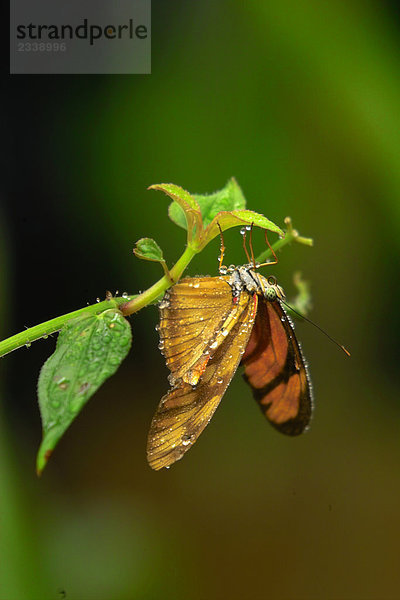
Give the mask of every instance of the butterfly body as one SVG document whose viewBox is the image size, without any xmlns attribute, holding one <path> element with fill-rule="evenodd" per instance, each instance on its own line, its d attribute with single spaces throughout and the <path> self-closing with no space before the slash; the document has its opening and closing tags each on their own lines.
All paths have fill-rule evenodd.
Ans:
<svg viewBox="0 0 400 600">
<path fill-rule="evenodd" d="M 183 456 L 208 424 L 240 363 L 245 367 L 244 375 L 263 413 L 275 428 L 289 435 L 297 435 L 306 429 L 311 418 L 312 406 L 311 386 L 304 359 L 294 333 L 293 326 L 280 302 L 286 296 L 273 277 L 266 279 L 250 265 L 226 268 L 219 277 L 197 277 L 184 279 L 168 290 L 160 304 L 160 345 L 171 373 L 169 377 L 171 389 L 162 399 L 151 424 L 148 441 L 148 461 L 154 469 L 168 467 Z"/>
</svg>

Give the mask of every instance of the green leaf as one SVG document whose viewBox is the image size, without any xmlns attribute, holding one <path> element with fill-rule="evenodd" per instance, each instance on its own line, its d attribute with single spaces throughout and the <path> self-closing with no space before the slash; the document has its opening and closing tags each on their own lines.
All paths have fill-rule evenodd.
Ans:
<svg viewBox="0 0 400 600">
<path fill-rule="evenodd" d="M 136 257 L 146 260 L 157 262 L 164 262 L 163 254 L 161 249 L 158 245 L 153 239 L 149 238 L 140 238 L 136 243 L 136 245 L 133 251 Z"/>
<path fill-rule="evenodd" d="M 198 211 L 200 208 L 203 224 L 203 228 L 207 226 L 219 212 L 245 208 L 246 202 L 241 189 L 233 177 L 227 183 L 224 188 L 211 194 L 203 195 L 194 195 L 190 196 L 196 201 Z M 172 221 L 182 228 L 187 229 L 187 223 L 184 212 L 180 205 L 174 202 L 169 205 L 168 214 Z"/>
<path fill-rule="evenodd" d="M 169 216 L 174 223 L 188 231 L 188 241 L 190 242 L 193 238 L 196 232 L 202 232 L 202 222 L 200 209 L 194 198 L 185 189 L 173 184 L 157 184 L 149 187 L 148 189 L 161 190 L 174 200 L 168 211 Z M 172 208 L 173 205 L 177 208 Z"/>
<path fill-rule="evenodd" d="M 232 211 L 218 213 L 205 231 L 202 239 L 198 247 L 199 251 L 203 248 L 213 239 L 219 235 L 220 231 L 218 225 L 220 226 L 223 231 L 236 226 L 253 225 L 274 232 L 283 237 L 285 234 L 278 226 L 261 214 L 248 210 L 234 210 Z"/>
<path fill-rule="evenodd" d="M 185 212 L 177 202 L 172 202 L 168 208 L 168 215 L 171 220 L 177 225 L 182 228 L 186 230 L 188 229 L 187 218 L 186 220 Z"/>
<path fill-rule="evenodd" d="M 188 241 L 195 252 L 199 252 L 213 239 L 219 235 L 219 225 L 223 231 L 233 227 L 253 224 L 258 227 L 274 232 L 283 237 L 285 235 L 281 228 L 262 215 L 245 209 L 246 202 L 240 187 L 233 177 L 227 183 L 224 188 L 210 195 L 191 195 L 181 188 L 172 184 L 162 184 L 152 186 L 148 189 L 160 189 L 166 193 L 175 200 L 169 207 L 169 217 L 179 226 L 188 230 Z"/>
<path fill-rule="evenodd" d="M 194 195 L 194 197 L 200 207 L 203 221 L 203 226 L 207 227 L 212 221 L 217 214 L 223 211 L 230 211 L 238 209 L 244 209 L 246 206 L 246 200 L 239 185 L 233 177 L 227 183 L 223 189 L 208 195 Z"/>
<path fill-rule="evenodd" d="M 38 391 L 43 430 L 43 437 L 37 458 L 37 474 L 42 472 L 54 448 L 63 434 L 90 398 L 106 379 L 113 375 L 129 351 L 132 335 L 130 325 L 117 309 L 111 309 L 97 315 L 71 321 L 60 331 L 55 351 L 42 367 L 38 384 Z"/>
<path fill-rule="evenodd" d="M 139 258 L 160 263 L 163 268 L 165 274 L 168 279 L 173 282 L 168 268 L 163 256 L 162 250 L 154 240 L 150 238 L 141 238 L 136 244 L 136 246 L 133 251 L 135 255 Z"/>
</svg>

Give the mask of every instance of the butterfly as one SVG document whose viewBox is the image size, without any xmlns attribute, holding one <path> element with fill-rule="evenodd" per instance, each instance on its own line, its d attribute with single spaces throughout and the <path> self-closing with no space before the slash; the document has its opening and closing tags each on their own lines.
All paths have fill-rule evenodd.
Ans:
<svg viewBox="0 0 400 600">
<path fill-rule="evenodd" d="M 211 419 L 239 365 L 244 365 L 244 378 L 250 386 L 254 396 L 266 418 L 278 431 L 291 436 L 299 435 L 306 430 L 310 422 L 313 408 L 312 391 L 306 363 L 294 331 L 293 325 L 282 305 L 286 296 L 274 277 L 266 278 L 256 271 L 255 262 L 236 267 L 221 267 L 222 256 L 220 262 L 220 276 L 185 278 L 168 290 L 160 304 L 160 347 L 166 359 L 171 389 L 161 400 L 151 424 L 148 439 L 147 456 L 150 466 L 156 470 L 169 466 L 182 457 L 196 441 Z M 221 250 L 224 245 L 221 234 Z"/>
</svg>

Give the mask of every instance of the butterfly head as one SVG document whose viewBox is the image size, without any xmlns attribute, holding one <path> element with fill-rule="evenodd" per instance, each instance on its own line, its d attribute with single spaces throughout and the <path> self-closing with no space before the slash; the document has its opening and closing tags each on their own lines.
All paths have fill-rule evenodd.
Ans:
<svg viewBox="0 0 400 600">
<path fill-rule="evenodd" d="M 283 289 L 278 285 L 275 277 L 271 276 L 266 278 L 254 270 L 253 265 L 244 265 L 236 268 L 231 275 L 230 280 L 230 284 L 233 290 L 239 291 L 244 289 L 250 293 L 255 293 L 263 296 L 268 301 L 272 302 L 276 300 L 285 300 L 285 295 Z"/>
<path fill-rule="evenodd" d="M 270 276 L 267 278 L 260 276 L 263 281 L 263 294 L 266 299 L 271 302 L 278 300 L 285 300 L 285 294 L 282 288 L 278 285 L 275 276 Z"/>
</svg>

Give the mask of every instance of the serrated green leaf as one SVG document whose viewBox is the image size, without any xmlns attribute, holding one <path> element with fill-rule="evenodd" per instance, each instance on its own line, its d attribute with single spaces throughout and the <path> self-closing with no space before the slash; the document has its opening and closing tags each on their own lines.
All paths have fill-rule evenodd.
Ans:
<svg viewBox="0 0 400 600">
<path fill-rule="evenodd" d="M 253 225 L 276 233 L 283 237 L 285 234 L 278 226 L 261 214 L 248 210 L 234 210 L 232 211 L 218 213 L 205 231 L 199 249 L 201 249 L 206 245 L 214 238 L 218 236 L 220 232 L 218 225 L 220 226 L 223 231 L 236 226 Z"/>
<path fill-rule="evenodd" d="M 192 195 L 181 187 L 174 184 L 154 184 L 147 189 L 151 189 L 163 191 L 172 198 L 180 204 L 184 203 L 194 210 L 199 210 L 198 206 Z"/>
<path fill-rule="evenodd" d="M 132 335 L 130 325 L 118 310 L 110 309 L 100 314 L 71 321 L 60 331 L 55 351 L 42 367 L 38 384 L 39 405 L 42 419 L 43 437 L 37 458 L 37 473 L 41 473 L 58 441 L 89 399 L 108 377 L 114 374 L 129 351 Z"/>
<path fill-rule="evenodd" d="M 140 238 L 136 243 L 136 245 L 133 251 L 136 257 L 146 260 L 157 262 L 163 262 L 164 260 L 163 254 L 161 249 L 158 245 L 153 239 L 149 238 Z"/>
</svg>

